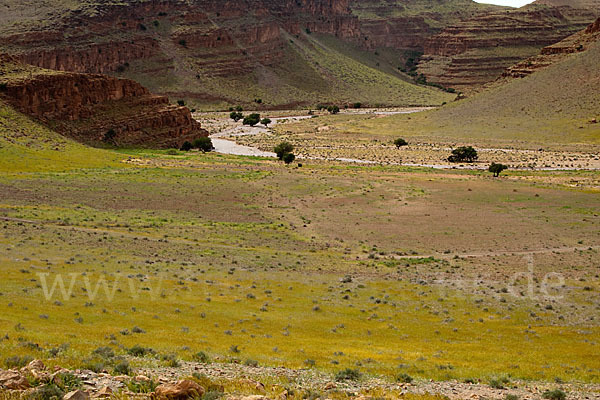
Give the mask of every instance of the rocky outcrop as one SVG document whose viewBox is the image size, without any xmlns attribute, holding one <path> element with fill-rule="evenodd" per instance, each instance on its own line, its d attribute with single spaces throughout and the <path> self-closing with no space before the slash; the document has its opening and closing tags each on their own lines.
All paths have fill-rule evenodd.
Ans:
<svg viewBox="0 0 600 400">
<path fill-rule="evenodd" d="M 284 0 L 280 1 L 254 0 L 243 2 L 208 0 L 196 0 L 188 2 L 177 0 L 150 1 L 132 0 L 127 2 L 94 4 L 94 16 L 87 15 L 81 10 L 72 11 L 59 20 L 53 30 L 42 29 L 38 31 L 18 33 L 0 37 L 0 46 L 23 61 L 39 67 L 67 71 L 95 73 L 109 73 L 125 69 L 132 62 L 143 59 L 166 68 L 192 57 L 202 59 L 206 71 L 223 75 L 219 59 L 225 58 L 230 59 L 232 65 L 239 64 L 238 70 L 226 72 L 243 74 L 255 63 L 270 65 L 281 60 L 282 30 L 294 35 L 304 30 L 337 35 L 348 38 L 360 35 L 357 20 L 349 13 L 348 0 Z"/>
<path fill-rule="evenodd" d="M 146 88 L 131 80 L 109 77 L 104 75 L 58 72 L 23 66 L 13 63 L 9 58 L 0 59 L 3 66 L 12 65 L 12 70 L 5 76 L 0 75 L 3 86 L 0 96 L 20 111 L 52 125 L 59 132 L 80 141 L 94 145 L 107 144 L 152 147 L 171 147 L 180 146 L 184 141 L 207 135 L 198 122 L 193 119 L 189 110 L 185 107 L 171 105 L 166 97 L 151 94 Z"/>
<path fill-rule="evenodd" d="M 543 48 L 540 54 L 517 63 L 509 68 L 502 74 L 502 78 L 522 78 L 556 63 L 561 61 L 571 54 L 581 52 L 588 50 L 590 45 L 597 45 L 600 41 L 600 17 L 595 22 L 589 25 L 586 29 L 571 36 L 559 42 Z"/>
<path fill-rule="evenodd" d="M 156 388 L 153 398 L 161 400 L 186 400 L 192 398 L 201 398 L 205 392 L 204 388 L 195 382 L 190 380 L 182 380 L 176 383 L 166 383 L 161 385 Z"/>
<path fill-rule="evenodd" d="M 557 7 L 534 6 L 508 12 L 494 13 L 469 19 L 445 29 L 440 33 L 427 40 L 419 72 L 424 74 L 429 81 L 464 91 L 470 91 L 494 80 L 503 73 L 506 68 L 538 53 L 542 47 L 551 45 L 584 28 L 595 19 L 595 12 L 587 9 L 574 9 L 570 7 Z"/>
</svg>

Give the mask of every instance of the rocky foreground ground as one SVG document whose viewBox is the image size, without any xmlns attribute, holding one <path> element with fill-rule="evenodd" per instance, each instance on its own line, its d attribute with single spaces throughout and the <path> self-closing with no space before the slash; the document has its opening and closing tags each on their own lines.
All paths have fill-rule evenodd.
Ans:
<svg viewBox="0 0 600 400">
<path fill-rule="evenodd" d="M 51 399 L 60 394 L 64 400 L 85 400 L 91 398 L 144 398 L 181 400 L 191 398 L 238 400 L 285 400 L 289 398 L 359 399 L 398 398 L 408 395 L 435 395 L 441 398 L 458 399 L 517 399 L 524 400 L 560 398 L 561 394 L 566 394 L 566 398 L 575 400 L 600 399 L 600 384 L 568 384 L 529 382 L 497 382 L 492 386 L 475 382 L 469 383 L 455 381 L 437 382 L 424 380 L 407 383 L 392 383 L 380 378 L 366 377 L 358 379 L 335 379 L 330 375 L 311 369 L 295 369 L 250 366 L 231 363 L 227 364 L 186 362 L 176 367 L 139 368 L 126 375 L 114 375 L 86 370 L 70 370 L 58 367 L 48 368 L 40 360 L 34 360 L 22 369 L 0 370 L 0 399 Z"/>
</svg>

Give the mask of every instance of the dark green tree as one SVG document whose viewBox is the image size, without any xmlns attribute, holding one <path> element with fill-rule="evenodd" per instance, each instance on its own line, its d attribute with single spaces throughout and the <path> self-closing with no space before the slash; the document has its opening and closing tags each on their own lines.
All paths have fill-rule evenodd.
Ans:
<svg viewBox="0 0 600 400">
<path fill-rule="evenodd" d="M 269 127 L 267 126 L 272 122 L 269 118 L 265 118 L 260 121 L 261 124 L 265 125 L 265 127 Z"/>
<path fill-rule="evenodd" d="M 292 153 L 287 153 L 283 155 L 282 160 L 286 163 L 284 164 L 289 164 L 293 162 L 296 158 L 294 154 Z"/>
<path fill-rule="evenodd" d="M 508 166 L 498 163 L 492 163 L 488 169 L 489 172 L 493 173 L 494 178 L 495 177 L 498 177 L 503 171 L 508 169 Z"/>
<path fill-rule="evenodd" d="M 245 117 L 243 115 L 241 112 L 232 111 L 230 114 L 230 118 L 237 122 Z"/>
<path fill-rule="evenodd" d="M 200 151 L 205 152 L 210 152 L 215 149 L 214 148 L 212 141 L 209 137 L 202 137 L 195 139 L 193 143 L 192 144 L 194 148 L 198 148 Z"/>
<path fill-rule="evenodd" d="M 190 151 L 193 147 L 192 143 L 188 142 L 190 141 L 185 141 L 182 145 L 180 149 L 180 150 L 185 151 Z"/>
<path fill-rule="evenodd" d="M 451 154 L 448 158 L 448 162 L 473 162 L 478 159 L 478 155 L 476 150 L 471 146 L 463 146 L 453 150 Z"/>
<path fill-rule="evenodd" d="M 394 145 L 398 148 L 402 147 L 403 146 L 407 146 L 408 144 L 408 142 L 402 138 L 398 138 L 394 141 Z"/>
<path fill-rule="evenodd" d="M 260 122 L 260 114 L 254 113 L 247 116 L 243 119 L 243 124 L 246 125 L 254 126 Z"/>
<path fill-rule="evenodd" d="M 328 106 L 327 109 L 331 114 L 335 114 L 339 113 L 340 110 L 338 106 L 336 105 L 331 105 L 333 106 Z"/>
<path fill-rule="evenodd" d="M 294 150 L 294 146 L 291 143 L 287 142 L 281 142 L 281 143 L 277 145 L 274 149 L 274 151 L 279 159 L 283 160 L 284 155 L 290 153 Z"/>
</svg>

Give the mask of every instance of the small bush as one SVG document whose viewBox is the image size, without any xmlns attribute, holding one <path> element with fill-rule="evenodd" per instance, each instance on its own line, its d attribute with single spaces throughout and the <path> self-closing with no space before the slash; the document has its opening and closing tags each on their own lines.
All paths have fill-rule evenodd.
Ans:
<svg viewBox="0 0 600 400">
<path fill-rule="evenodd" d="M 130 375 L 131 373 L 131 369 L 129 363 L 126 361 L 120 361 L 114 368 L 114 374 L 121 375 Z"/>
<path fill-rule="evenodd" d="M 177 104 L 180 106 L 185 106 L 185 101 L 180 99 L 180 100 L 177 101 Z"/>
<path fill-rule="evenodd" d="M 180 149 L 182 151 L 190 151 L 193 147 L 192 143 L 188 142 L 190 141 L 185 141 L 182 145 Z"/>
<path fill-rule="evenodd" d="M 283 156 L 282 160 L 283 160 L 285 164 L 289 164 L 293 162 L 296 158 L 296 156 L 292 153 L 287 153 Z"/>
<path fill-rule="evenodd" d="M 23 357 L 16 356 L 12 356 L 14 357 L 9 357 L 5 359 L 5 365 L 7 369 L 11 369 L 15 368 L 19 369 L 25 366 L 31 362 L 32 360 L 33 362 L 33 357 L 29 356 L 21 356 Z"/>
<path fill-rule="evenodd" d="M 147 354 L 151 354 L 155 353 L 153 349 L 149 348 L 146 348 L 139 345 L 135 345 L 126 351 L 128 354 L 137 357 L 143 357 L 147 355 Z"/>
<path fill-rule="evenodd" d="M 69 392 L 81 388 L 82 382 L 80 378 L 69 372 L 64 373 L 60 373 L 54 376 L 53 381 L 59 388 L 65 392 Z"/>
<path fill-rule="evenodd" d="M 1 84 L 0 82 L 0 91 L 5 91 L 7 88 L 8 87 L 6 82 L 2 82 Z"/>
<path fill-rule="evenodd" d="M 244 117 L 242 113 L 241 112 L 233 111 L 230 114 L 230 118 L 236 122 L 243 119 Z"/>
<path fill-rule="evenodd" d="M 224 396 L 224 393 L 220 391 L 216 390 L 210 390 L 212 391 L 208 391 L 203 395 L 202 400 L 217 400 Z"/>
<path fill-rule="evenodd" d="M 413 378 L 409 375 L 405 373 L 401 373 L 396 376 L 396 380 L 397 382 L 406 383 L 411 383 L 413 380 Z"/>
<path fill-rule="evenodd" d="M 200 351 L 193 356 L 194 361 L 200 362 L 203 363 L 208 363 L 210 362 L 210 358 L 205 352 L 201 351 Z"/>
<path fill-rule="evenodd" d="M 95 350 L 91 353 L 105 359 L 112 358 L 115 356 L 113 349 L 107 346 L 103 346 L 105 347 L 100 347 Z"/>
<path fill-rule="evenodd" d="M 126 385 L 129 391 L 135 393 L 142 393 L 146 394 L 153 393 L 158 385 L 159 384 L 152 380 L 148 381 L 139 381 L 130 380 Z"/>
<path fill-rule="evenodd" d="M 489 172 L 493 173 L 494 178 L 495 177 L 498 177 L 503 171 L 508 169 L 508 166 L 498 163 L 492 163 L 488 169 Z"/>
<path fill-rule="evenodd" d="M 511 394 L 507 394 L 504 398 L 504 400 L 519 400 L 519 397 L 517 395 Z"/>
<path fill-rule="evenodd" d="M 164 153 L 167 155 L 178 155 L 179 153 L 180 152 L 176 149 L 169 149 Z"/>
<path fill-rule="evenodd" d="M 547 391 L 542 394 L 543 399 L 554 400 L 565 400 L 566 398 L 566 393 L 560 389 L 556 389 L 551 391 Z"/>
<path fill-rule="evenodd" d="M 180 39 L 178 43 L 183 47 L 187 47 L 187 43 L 185 39 Z"/>
<path fill-rule="evenodd" d="M 340 371 L 336 373 L 335 378 L 336 381 L 340 381 L 349 380 L 356 381 L 360 379 L 361 375 L 358 369 L 353 369 L 347 368 L 347 369 Z"/>
<path fill-rule="evenodd" d="M 28 400 L 61 400 L 65 393 L 57 385 L 53 384 L 47 384 L 37 388 L 33 393 L 29 394 L 26 398 Z"/>
<path fill-rule="evenodd" d="M 497 378 L 491 379 L 489 383 L 490 387 L 497 389 L 505 389 L 505 385 L 509 383 L 510 382 L 508 378 L 504 377 L 502 378 Z"/>
<path fill-rule="evenodd" d="M 258 367 L 259 364 L 258 361 L 250 359 L 246 359 L 244 362 L 244 365 L 247 366 L 254 367 Z"/>
<path fill-rule="evenodd" d="M 271 119 L 267 118 L 265 118 L 260 121 L 261 125 L 262 123 L 265 127 L 269 127 L 267 126 L 272 123 Z"/>
</svg>

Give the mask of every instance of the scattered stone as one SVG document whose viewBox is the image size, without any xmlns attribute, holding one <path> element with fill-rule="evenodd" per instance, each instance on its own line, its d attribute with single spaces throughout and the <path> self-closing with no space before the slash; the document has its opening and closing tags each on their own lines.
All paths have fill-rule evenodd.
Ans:
<svg viewBox="0 0 600 400">
<path fill-rule="evenodd" d="M 204 388 L 191 380 L 183 380 L 173 384 L 163 384 L 157 387 L 155 391 L 155 398 L 158 399 L 181 400 L 185 400 L 191 397 L 202 397 L 205 392 Z"/>
<path fill-rule="evenodd" d="M 0 387 L 11 390 L 22 390 L 30 388 L 30 385 L 27 379 L 18 372 L 11 370 L 6 371 L 0 371 Z"/>
<path fill-rule="evenodd" d="M 76 390 L 68 393 L 64 395 L 63 400 L 89 400 L 89 396 L 90 397 L 88 393 L 80 390 Z"/>
<path fill-rule="evenodd" d="M 112 396 L 113 391 L 110 387 L 106 386 L 105 386 L 96 393 L 95 393 L 93 397 L 100 398 L 107 398 Z"/>
</svg>

